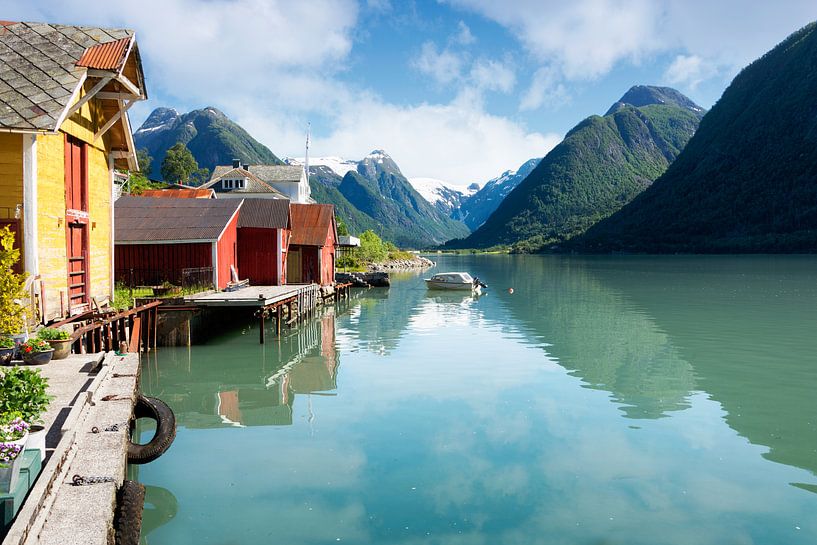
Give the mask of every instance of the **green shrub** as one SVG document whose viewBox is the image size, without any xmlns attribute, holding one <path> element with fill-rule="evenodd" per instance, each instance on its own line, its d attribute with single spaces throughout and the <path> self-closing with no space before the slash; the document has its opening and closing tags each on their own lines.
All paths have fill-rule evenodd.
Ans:
<svg viewBox="0 0 817 545">
<path fill-rule="evenodd" d="M 0 229 L 0 334 L 13 335 L 23 330 L 23 307 L 15 300 L 24 298 L 23 287 L 25 276 L 13 272 L 14 265 L 18 262 L 20 255 L 19 250 L 14 248 L 15 237 L 10 228 L 6 226 Z"/>
<path fill-rule="evenodd" d="M 43 328 L 38 331 L 37 335 L 39 339 L 46 340 L 66 340 L 70 338 L 70 334 L 66 331 L 61 329 L 53 328 Z"/>
<path fill-rule="evenodd" d="M 39 369 L 31 369 L 23 367 L 9 367 L 0 372 L 0 390 L 3 394 L 0 398 L 0 414 L 18 413 L 28 424 L 40 422 L 42 415 L 47 409 L 52 397 L 47 394 L 48 380 L 42 376 Z"/>
</svg>

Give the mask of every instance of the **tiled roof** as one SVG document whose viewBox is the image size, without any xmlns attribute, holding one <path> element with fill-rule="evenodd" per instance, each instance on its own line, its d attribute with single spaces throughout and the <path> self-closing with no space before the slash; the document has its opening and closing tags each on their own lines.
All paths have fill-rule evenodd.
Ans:
<svg viewBox="0 0 817 545">
<path fill-rule="evenodd" d="M 155 189 L 153 190 L 143 190 L 140 196 L 145 197 L 168 198 L 215 198 L 214 191 L 211 189 Z"/>
<path fill-rule="evenodd" d="M 175 199 L 147 197 L 122 196 L 115 202 L 115 243 L 129 243 L 191 240 L 192 241 L 211 241 L 216 240 L 243 201 L 239 199 Z"/>
<path fill-rule="evenodd" d="M 280 165 L 248 165 L 249 172 L 250 172 L 262 180 L 268 183 L 281 182 L 299 182 L 303 171 L 302 166 Z"/>
<path fill-rule="evenodd" d="M 247 169 L 240 169 L 247 171 L 266 183 L 287 182 L 292 182 L 296 183 L 300 181 L 303 168 L 299 166 L 283 165 L 245 165 Z M 231 166 L 216 166 L 211 177 L 211 181 L 219 179 L 229 172 L 236 170 Z"/>
<path fill-rule="evenodd" d="M 133 31 L 124 29 L 111 29 L 38 23 L 8 23 L 0 25 L 0 128 L 24 130 L 57 130 L 57 121 L 65 110 L 86 68 L 76 65 L 90 47 L 89 61 L 100 66 L 113 64 L 117 51 L 133 38 Z M 119 43 L 103 50 L 93 47 L 107 42 Z"/>
<path fill-rule="evenodd" d="M 213 176 L 210 181 L 200 187 L 203 188 L 212 188 L 218 193 L 267 193 L 278 194 L 276 198 L 287 199 L 284 195 L 264 181 L 253 174 L 242 168 L 229 168 L 217 177 Z M 223 189 L 219 182 L 223 179 L 232 179 L 244 178 L 248 181 L 244 188 L 236 189 Z M 223 167 L 216 167 L 216 171 Z"/>
<path fill-rule="evenodd" d="M 119 70 L 123 65 L 126 59 L 128 50 L 131 43 L 131 38 L 127 37 L 111 42 L 101 43 L 88 48 L 77 63 L 77 66 L 105 70 Z"/>
<path fill-rule="evenodd" d="M 240 213 L 237 227 L 270 228 L 288 229 L 290 226 L 290 204 L 289 200 L 283 199 L 271 199 L 249 198 L 244 200 Z"/>
<path fill-rule="evenodd" d="M 330 230 L 334 230 L 334 206 L 330 204 L 301 204 L 291 203 L 291 214 L 292 236 L 290 240 L 290 245 L 323 246 Z"/>
</svg>

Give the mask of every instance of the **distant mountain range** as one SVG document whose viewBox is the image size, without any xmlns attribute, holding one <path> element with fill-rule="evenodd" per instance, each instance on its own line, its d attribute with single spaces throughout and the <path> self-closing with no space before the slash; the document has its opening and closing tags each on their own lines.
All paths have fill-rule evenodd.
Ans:
<svg viewBox="0 0 817 545">
<path fill-rule="evenodd" d="M 152 158 L 152 178 L 158 178 L 161 165 L 168 149 L 179 142 L 185 143 L 201 167 L 206 168 L 212 172 L 216 165 L 229 165 L 233 159 L 238 158 L 249 164 L 284 164 L 268 148 L 253 138 L 240 126 L 231 120 L 222 112 L 212 107 L 208 107 L 180 115 L 174 108 L 158 108 L 153 111 L 139 129 L 134 132 L 134 141 L 137 149 L 145 149 Z"/>
<path fill-rule="evenodd" d="M 469 200 L 480 188 L 478 183 L 473 183 L 468 186 L 464 192 L 439 179 L 431 178 L 415 177 L 417 178 L 409 178 L 409 182 L 415 189 L 425 200 L 434 205 L 437 210 L 449 217 L 454 217 L 456 211 L 460 209 L 463 203 Z"/>
<path fill-rule="evenodd" d="M 540 162 L 541 158 L 528 160 L 516 170 L 507 170 L 499 176 L 488 181 L 479 191 L 463 201 L 458 209 L 452 210 L 451 217 L 464 222 L 471 230 L 475 230 L 482 225 L 499 206 L 506 196 L 524 180 Z"/>
<path fill-rule="evenodd" d="M 661 87 L 638 86 L 632 88 L 602 116 L 591 116 L 569 131 L 565 137 L 501 203 L 493 214 L 474 232 L 465 239 L 449 241 L 448 248 L 482 248 L 498 245 L 516 244 L 520 251 L 535 251 L 567 239 L 582 232 L 596 222 L 615 212 L 652 184 L 678 155 L 695 132 L 705 111 L 675 90 Z"/>
<path fill-rule="evenodd" d="M 421 196 L 405 177 L 391 157 L 382 150 L 375 150 L 360 161 L 353 161 L 336 157 L 322 158 L 310 158 L 310 184 L 315 201 L 335 204 L 338 217 L 346 223 L 352 233 L 358 234 L 367 229 L 372 229 L 382 237 L 404 247 L 420 248 L 436 246 L 453 237 L 465 236 L 470 230 L 462 223 L 452 219 Z M 290 164 L 302 164 L 303 159 L 289 159 Z"/>
<path fill-rule="evenodd" d="M 593 227 L 573 244 L 576 249 L 600 251 L 620 250 L 642 252 L 734 252 L 817 251 L 817 86 L 817 23 L 812 23 L 790 36 L 779 45 L 744 69 L 734 80 L 714 107 L 702 120 L 698 131 L 664 175 L 626 207 Z"/>
</svg>

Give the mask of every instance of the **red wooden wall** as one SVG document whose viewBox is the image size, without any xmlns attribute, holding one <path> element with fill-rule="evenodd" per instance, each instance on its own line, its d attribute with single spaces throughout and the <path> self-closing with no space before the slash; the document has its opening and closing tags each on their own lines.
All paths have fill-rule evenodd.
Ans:
<svg viewBox="0 0 817 545">
<path fill-rule="evenodd" d="M 243 227 L 238 230 L 238 263 L 241 273 L 241 278 L 249 279 L 252 285 L 281 285 L 283 281 L 278 266 L 278 256 L 280 252 L 281 230 L 268 228 L 247 228 Z"/>
<path fill-rule="evenodd" d="M 182 268 L 212 267 L 212 243 L 208 242 L 201 243 L 119 245 L 115 245 L 115 269 L 116 281 L 126 283 L 130 282 L 130 270 L 133 269 L 133 280 L 136 285 L 158 285 L 165 281 L 180 285 L 182 281 Z"/>
<path fill-rule="evenodd" d="M 218 284 L 217 289 L 223 290 L 231 280 L 231 275 L 230 266 L 233 265 L 238 273 L 240 279 L 242 279 L 241 273 L 238 269 L 237 226 L 239 214 L 236 213 L 226 227 L 217 244 L 218 278 Z"/>
<path fill-rule="evenodd" d="M 331 227 L 328 230 L 325 245 L 321 248 L 322 258 L 322 266 L 320 283 L 322 285 L 334 284 L 335 259 L 335 249 L 336 241 L 334 231 Z"/>
</svg>

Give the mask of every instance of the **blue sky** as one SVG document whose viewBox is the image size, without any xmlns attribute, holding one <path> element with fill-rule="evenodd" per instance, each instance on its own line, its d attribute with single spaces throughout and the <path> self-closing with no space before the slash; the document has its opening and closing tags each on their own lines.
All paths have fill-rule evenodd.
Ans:
<svg viewBox="0 0 817 545">
<path fill-rule="evenodd" d="M 217 106 L 280 156 L 302 156 L 306 123 L 313 124 L 312 154 L 359 159 L 373 149 L 386 149 L 407 175 L 439 178 L 458 185 L 484 181 L 549 151 L 571 127 L 590 114 L 601 114 L 631 86 L 641 83 L 676 87 L 704 107 L 711 107 L 738 71 L 794 31 L 817 18 L 817 3 L 813 0 L 752 1 L 748 0 L 421 0 L 127 0 L 104 2 L 97 0 L 0 0 L 4 19 L 135 28 L 146 74 L 150 100 L 132 108 L 135 129 L 155 107 L 166 106 L 182 111 Z"/>
</svg>

